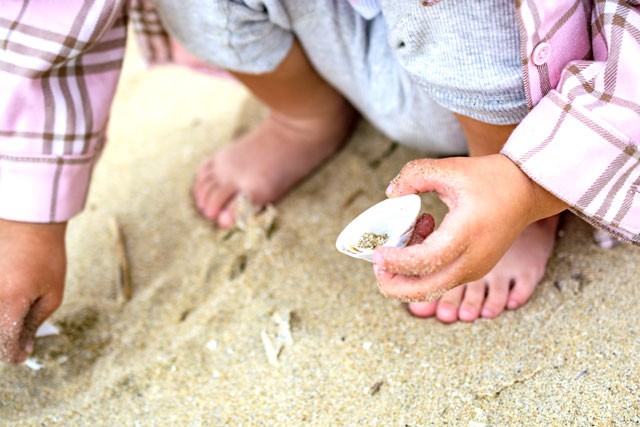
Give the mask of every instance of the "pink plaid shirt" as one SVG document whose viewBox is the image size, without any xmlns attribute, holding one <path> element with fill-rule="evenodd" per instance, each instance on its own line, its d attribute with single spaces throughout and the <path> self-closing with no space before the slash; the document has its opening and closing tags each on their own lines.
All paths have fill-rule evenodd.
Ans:
<svg viewBox="0 0 640 427">
<path fill-rule="evenodd" d="M 1 218 L 32 222 L 52 222 L 65 221 L 81 210 L 85 201 L 92 169 L 105 143 L 105 129 L 123 58 L 127 25 L 132 25 L 147 59 L 153 63 L 174 61 L 175 47 L 162 27 L 153 7 L 138 0 L 67 1 L 55 6 L 33 1 L 0 0 L 0 214 Z M 523 72 L 530 112 L 509 139 L 502 151 L 534 180 L 570 205 L 572 210 L 588 221 L 628 241 L 640 244 L 640 53 L 640 0 L 515 0 L 522 37 Z M 366 2 L 370 14 L 376 13 L 376 0 L 358 0 L 352 4 L 363 9 Z"/>
</svg>

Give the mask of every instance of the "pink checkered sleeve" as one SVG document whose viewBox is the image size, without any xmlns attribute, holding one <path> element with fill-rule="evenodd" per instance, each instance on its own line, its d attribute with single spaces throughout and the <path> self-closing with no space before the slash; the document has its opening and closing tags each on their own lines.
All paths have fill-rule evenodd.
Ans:
<svg viewBox="0 0 640 427">
<path fill-rule="evenodd" d="M 640 67 L 640 5 L 639 1 L 599 0 L 587 7 L 584 1 L 569 1 L 564 8 L 551 11 L 557 15 L 553 25 L 539 26 L 540 12 L 532 1 L 524 0 L 519 3 L 522 29 L 528 36 L 522 45 L 530 61 L 525 62 L 525 82 L 531 94 L 531 104 L 535 106 L 509 139 L 502 151 L 534 180 L 556 196 L 568 203 L 573 211 L 591 223 L 629 242 L 640 244 L 640 83 L 638 79 Z M 592 40 L 585 40 L 582 36 L 570 37 L 557 35 L 586 24 L 591 26 Z M 572 56 L 584 59 L 565 61 L 561 68 L 555 68 L 552 59 L 555 51 L 559 61 Z M 563 47 L 561 39 L 569 40 Z"/>
<path fill-rule="evenodd" d="M 0 1 L 0 134 L 0 218 L 30 222 L 64 222 L 83 208 L 93 166 L 104 144 L 107 119 L 122 64 L 126 35 L 124 2 L 120 0 L 89 1 L 69 0 L 55 5 L 43 2 Z"/>
</svg>

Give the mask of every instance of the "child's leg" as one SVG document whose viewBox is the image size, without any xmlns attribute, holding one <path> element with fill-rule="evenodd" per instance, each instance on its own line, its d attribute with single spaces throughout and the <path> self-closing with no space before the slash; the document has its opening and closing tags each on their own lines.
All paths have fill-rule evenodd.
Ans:
<svg viewBox="0 0 640 427">
<path fill-rule="evenodd" d="M 233 73 L 249 90 L 270 108 L 269 117 L 254 130 L 205 160 L 199 169 L 193 191 L 197 206 L 206 218 L 218 222 L 221 227 L 230 227 L 234 221 L 233 212 L 234 202 L 239 192 L 247 192 L 255 204 L 261 205 L 278 199 L 296 182 L 308 174 L 334 152 L 342 144 L 349 133 L 356 115 L 354 110 L 344 98 L 314 71 L 297 41 L 294 42 L 286 58 L 273 72 L 257 75 Z"/>
<path fill-rule="evenodd" d="M 443 322 L 452 322 L 457 320 L 472 321 L 480 317 L 494 318 L 506 308 L 515 309 L 526 303 L 544 273 L 546 264 L 553 249 L 558 221 L 558 215 L 534 223 L 525 229 L 509 250 L 491 272 L 481 280 L 457 287 L 448 292 L 438 300 L 430 303 L 409 303 L 409 310 L 414 314 L 421 317 L 429 317 L 435 315 Z M 516 125 L 499 126 L 486 124 L 464 116 L 457 116 L 469 142 L 469 152 L 472 157 L 498 153 Z"/>
<path fill-rule="evenodd" d="M 256 204 L 276 201 L 298 180 L 302 178 L 337 149 L 348 133 L 354 114 L 345 99 L 391 138 L 404 143 L 429 147 L 430 151 L 445 154 L 463 153 L 466 146 L 462 132 L 453 114 L 416 90 L 406 72 L 401 69 L 387 40 L 387 27 L 382 15 L 367 22 L 344 1 L 301 2 L 297 0 L 261 0 L 266 7 L 258 8 L 255 1 L 195 0 L 188 9 L 170 0 L 154 0 L 171 33 L 190 53 L 209 63 L 230 71 L 272 110 L 269 118 L 255 130 L 209 158 L 200 167 L 194 188 L 194 195 L 199 209 L 208 218 L 227 228 L 233 223 L 233 204 L 238 192 L 247 192 Z M 293 37 L 299 42 L 290 45 Z"/>
</svg>

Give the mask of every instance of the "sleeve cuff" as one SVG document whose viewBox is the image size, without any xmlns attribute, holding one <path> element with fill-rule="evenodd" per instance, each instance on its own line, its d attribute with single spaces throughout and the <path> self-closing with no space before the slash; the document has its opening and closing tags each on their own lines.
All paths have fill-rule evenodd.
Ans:
<svg viewBox="0 0 640 427">
<path fill-rule="evenodd" d="M 0 155 L 0 217 L 4 219 L 25 222 L 47 223 L 67 221 L 82 210 L 85 203 L 94 162 L 94 157 L 58 158 L 38 158 L 16 157 Z"/>
<path fill-rule="evenodd" d="M 587 109 L 571 104 L 565 96 L 554 90 L 543 98 L 515 130 L 503 148 L 502 153 L 510 158 L 533 180 L 569 205 L 571 210 L 592 224 L 636 245 L 640 245 L 640 155 L 637 147 L 629 138 Z"/>
</svg>

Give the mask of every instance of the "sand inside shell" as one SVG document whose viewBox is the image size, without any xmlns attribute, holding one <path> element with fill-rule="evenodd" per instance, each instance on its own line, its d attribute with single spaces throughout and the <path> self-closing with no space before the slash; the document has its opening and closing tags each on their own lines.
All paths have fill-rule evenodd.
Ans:
<svg viewBox="0 0 640 427">
<path fill-rule="evenodd" d="M 382 234 L 378 234 L 367 232 L 362 235 L 356 246 L 363 249 L 374 249 L 382 245 L 388 241 L 389 237 L 386 233 Z"/>
</svg>

